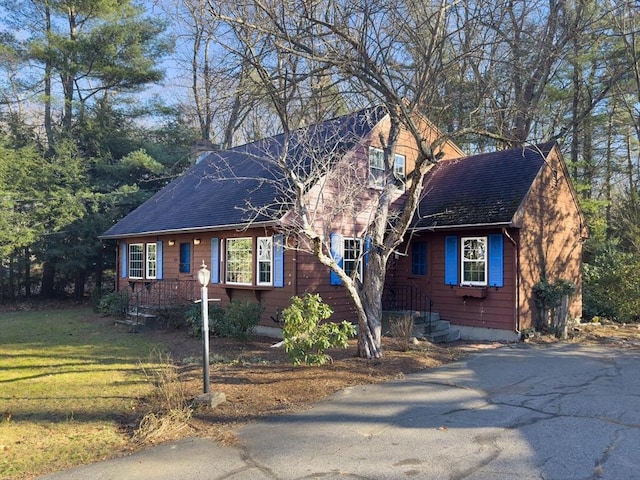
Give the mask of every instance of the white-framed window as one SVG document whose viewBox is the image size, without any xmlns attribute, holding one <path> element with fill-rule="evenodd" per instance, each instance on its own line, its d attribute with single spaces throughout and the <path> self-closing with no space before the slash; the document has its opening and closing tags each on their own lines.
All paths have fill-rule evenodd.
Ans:
<svg viewBox="0 0 640 480">
<path fill-rule="evenodd" d="M 129 274 L 129 278 L 138 279 L 142 279 L 144 272 L 144 245 L 141 243 L 134 244 L 129 244 L 129 250 L 128 254 L 129 262 L 129 266 L 128 270 Z"/>
<path fill-rule="evenodd" d="M 404 191 L 405 187 L 406 173 L 406 156 L 399 154 L 395 154 L 394 159 L 394 177 L 397 181 L 397 185 L 400 189 Z"/>
<path fill-rule="evenodd" d="M 475 285 L 482 286 L 487 285 L 487 237 L 461 237 L 461 276 L 463 285 Z"/>
<path fill-rule="evenodd" d="M 146 243 L 146 278 L 151 279 L 155 279 L 157 276 L 157 247 L 156 243 Z"/>
<path fill-rule="evenodd" d="M 257 284 L 260 285 L 271 285 L 273 282 L 273 270 L 272 266 L 273 258 L 273 241 L 272 237 L 257 237 Z"/>
<path fill-rule="evenodd" d="M 243 238 L 231 238 L 226 240 L 226 283 L 244 285 L 252 285 L 253 281 L 253 239 L 249 237 Z"/>
<path fill-rule="evenodd" d="M 374 147 L 370 147 L 369 152 L 369 185 L 373 187 L 383 187 L 385 183 L 385 174 L 384 153 L 382 149 Z"/>
<path fill-rule="evenodd" d="M 362 245 L 362 240 L 358 238 L 344 238 L 343 253 L 343 269 L 346 274 L 350 276 L 357 270 L 357 278 L 363 279 Z"/>
</svg>

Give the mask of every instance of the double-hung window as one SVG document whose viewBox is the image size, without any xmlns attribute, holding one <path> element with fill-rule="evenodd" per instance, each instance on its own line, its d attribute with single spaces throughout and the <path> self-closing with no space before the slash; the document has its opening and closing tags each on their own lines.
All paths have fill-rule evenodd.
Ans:
<svg viewBox="0 0 640 480">
<path fill-rule="evenodd" d="M 272 237 L 257 237 L 257 285 L 272 285 L 272 268 L 273 246 L 273 242 Z"/>
<path fill-rule="evenodd" d="M 426 275 L 427 271 L 427 245 L 425 241 L 416 241 L 412 243 L 412 252 L 411 275 Z"/>
<path fill-rule="evenodd" d="M 231 238 L 226 240 L 226 283 L 244 285 L 252 285 L 253 281 L 253 238 L 245 237 L 247 238 Z"/>
<path fill-rule="evenodd" d="M 144 272 L 144 244 L 140 243 L 135 244 L 129 244 L 129 250 L 128 254 L 129 262 L 129 278 L 138 279 L 142 279 Z"/>
<path fill-rule="evenodd" d="M 487 285 L 487 237 L 463 237 L 461 240 L 461 273 L 463 285 L 478 285 L 480 286 Z"/>
<path fill-rule="evenodd" d="M 157 275 L 157 247 L 156 243 L 146 243 L 146 278 L 151 279 L 156 279 Z"/>
<path fill-rule="evenodd" d="M 361 239 L 355 238 L 344 238 L 343 257 L 343 269 L 346 274 L 353 277 L 354 273 L 356 277 L 362 279 L 362 263 L 361 259 L 362 253 L 362 243 Z"/>
<path fill-rule="evenodd" d="M 384 153 L 382 149 L 373 147 L 370 147 L 369 152 L 369 184 L 373 187 L 383 187 L 385 183 L 385 174 Z"/>
</svg>

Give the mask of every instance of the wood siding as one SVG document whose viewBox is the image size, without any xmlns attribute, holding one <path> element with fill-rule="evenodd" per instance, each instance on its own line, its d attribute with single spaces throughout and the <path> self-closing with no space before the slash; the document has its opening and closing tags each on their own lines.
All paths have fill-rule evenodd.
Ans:
<svg viewBox="0 0 640 480">
<path fill-rule="evenodd" d="M 586 228 L 578 206 L 574 191 L 570 185 L 566 168 L 555 146 L 550 154 L 519 213 L 516 220 L 520 229 L 520 252 L 519 259 L 521 274 L 519 301 L 521 329 L 530 328 L 536 325 L 539 317 L 532 292 L 533 286 L 545 276 L 552 282 L 562 278 L 572 282 L 577 286 L 577 294 L 572 297 L 569 308 L 570 318 L 580 318 L 582 314 L 582 289 L 581 274 L 582 244 L 587 235 Z"/>
<path fill-rule="evenodd" d="M 425 241 L 427 245 L 427 274 L 423 276 L 411 275 L 411 247 L 405 244 L 400 250 L 403 254 L 392 257 L 389 263 L 387 281 L 391 283 L 416 285 L 433 301 L 432 311 L 439 313 L 443 320 L 447 320 L 456 325 L 507 330 L 514 331 L 516 327 L 515 300 L 515 271 L 514 267 L 515 249 L 507 237 L 503 236 L 504 283 L 503 287 L 486 287 L 486 298 L 475 298 L 471 289 L 465 290 L 466 287 L 453 287 L 445 284 L 445 237 L 454 233 L 422 233 L 421 235 L 413 237 L 412 241 Z M 460 237 L 485 236 L 502 232 L 498 230 L 466 230 L 454 232 L 458 239 L 458 250 L 460 246 Z M 460 270 L 460 255 L 458 251 L 458 273 Z M 469 296 L 463 296 L 468 291 Z"/>
</svg>

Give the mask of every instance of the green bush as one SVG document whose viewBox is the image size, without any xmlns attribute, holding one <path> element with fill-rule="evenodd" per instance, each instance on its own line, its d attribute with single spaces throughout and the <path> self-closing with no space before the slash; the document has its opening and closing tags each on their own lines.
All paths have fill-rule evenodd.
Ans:
<svg viewBox="0 0 640 480">
<path fill-rule="evenodd" d="M 187 328 L 187 334 L 190 336 L 200 338 L 202 335 L 202 308 L 201 303 L 193 303 L 188 309 L 185 316 L 185 321 Z M 214 304 L 209 304 L 208 310 L 209 318 L 209 332 L 211 336 L 217 334 L 217 327 L 223 320 L 225 315 L 225 311 L 220 305 Z"/>
<path fill-rule="evenodd" d="M 222 318 L 215 326 L 217 334 L 223 337 L 233 338 L 240 341 L 247 341 L 250 336 L 254 333 L 255 329 L 258 324 L 264 308 L 262 304 L 254 302 L 237 300 L 233 300 L 227 307 Z"/>
<path fill-rule="evenodd" d="M 621 322 L 639 321 L 640 317 L 640 258 L 636 255 L 619 250 L 617 245 L 610 243 L 596 251 L 591 261 L 583 266 L 583 317 L 588 320 L 598 316 Z"/>
<path fill-rule="evenodd" d="M 325 320 L 329 319 L 333 312 L 329 306 L 322 301 L 320 295 L 307 293 L 301 298 L 294 295 L 291 305 L 282 312 L 282 317 L 284 321 L 283 336 L 285 350 L 294 365 L 306 364 L 311 365 L 323 365 L 333 360 L 325 351 L 331 348 L 346 348 L 350 337 L 354 336 L 356 332 L 355 328 L 351 323 L 344 321 L 340 323 L 319 323 Z"/>
<path fill-rule="evenodd" d="M 126 316 L 129 304 L 129 297 L 125 291 L 120 292 L 113 292 L 103 296 L 100 300 L 97 308 L 99 313 L 110 316 L 118 317 L 122 317 Z"/>
</svg>

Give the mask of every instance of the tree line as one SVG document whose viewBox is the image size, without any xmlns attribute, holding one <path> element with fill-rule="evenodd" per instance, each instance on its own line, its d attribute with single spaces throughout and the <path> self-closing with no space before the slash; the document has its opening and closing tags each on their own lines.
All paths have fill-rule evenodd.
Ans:
<svg viewBox="0 0 640 480">
<path fill-rule="evenodd" d="M 113 247 L 95 237 L 193 163 L 192 147 L 197 139 L 225 148 L 302 126 L 372 104 L 384 104 L 394 113 L 399 127 L 412 129 L 411 116 L 419 111 L 470 154 L 556 139 L 562 148 L 591 233 L 585 249 L 585 314 L 632 318 L 638 310 L 632 300 L 640 265 L 639 142 L 640 136 L 640 14 L 634 0 L 458 0 L 284 0 L 277 2 L 216 0 L 155 0 L 144 3 L 74 0 L 19 0 L 3 7 L 5 23 L 0 42 L 0 302 L 36 294 L 48 297 L 71 292 L 80 299 L 87 285 L 102 287 L 105 272 L 113 268 Z M 433 162 L 432 147 L 415 131 L 426 164 Z"/>
</svg>

